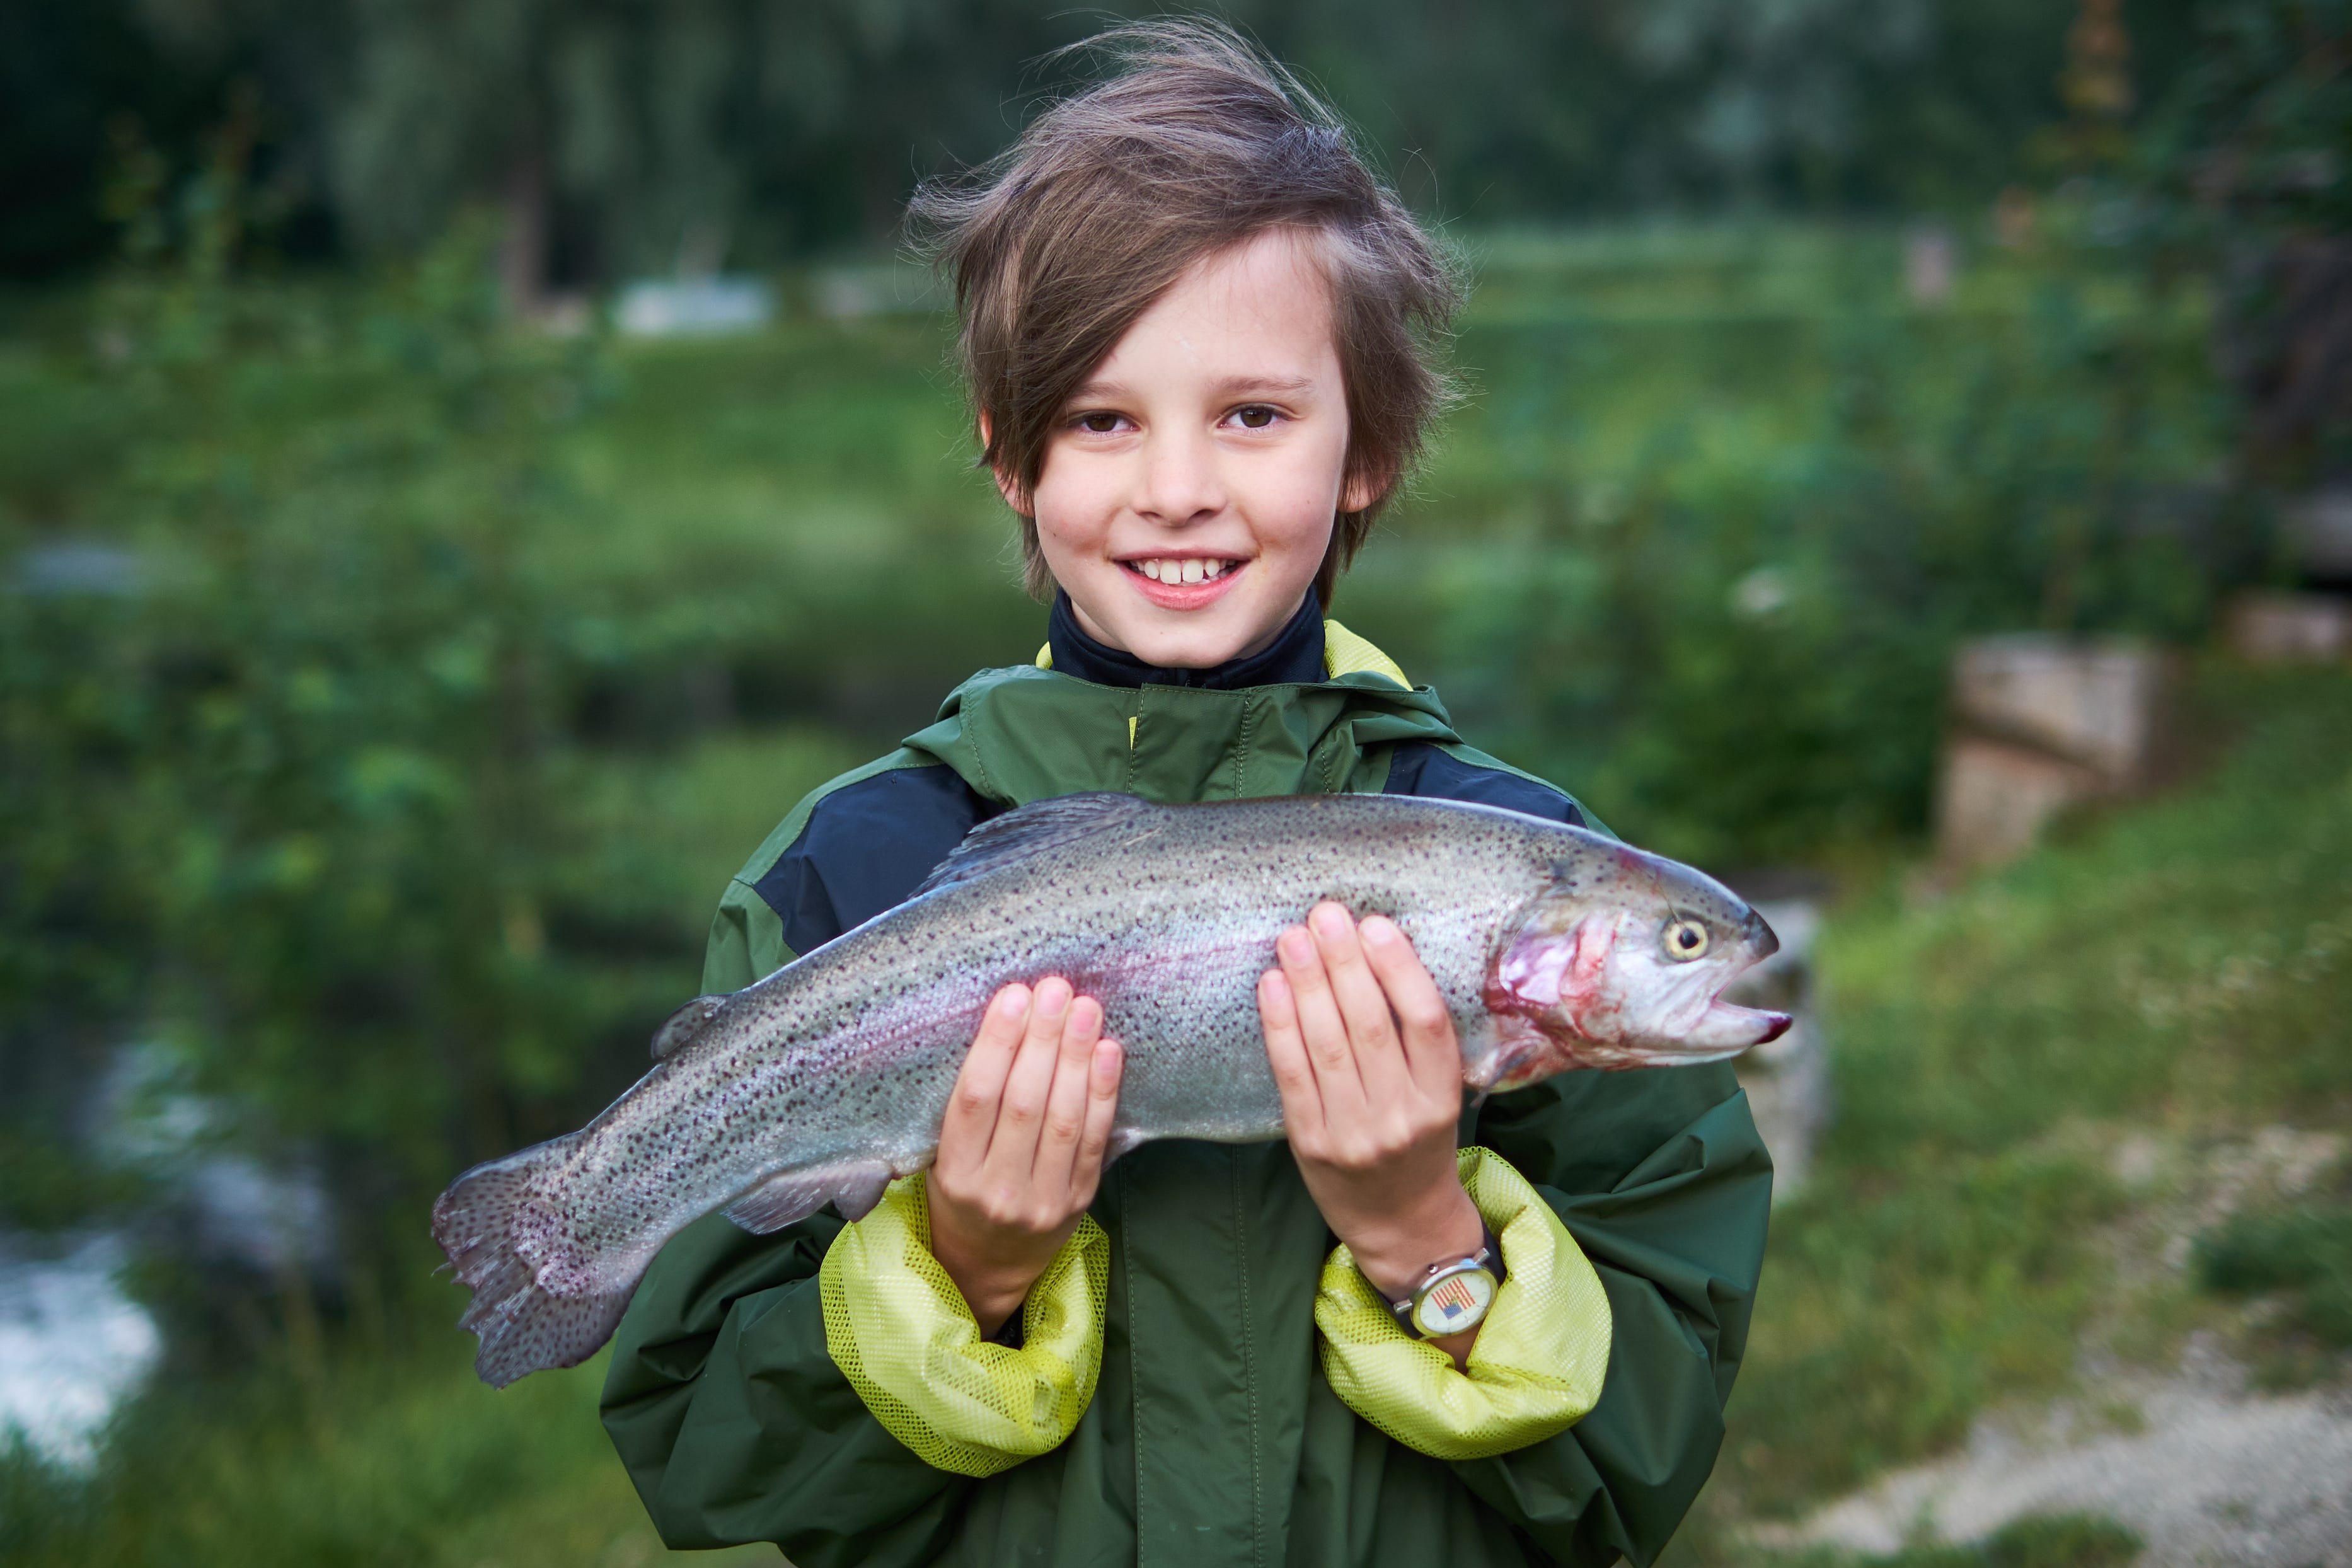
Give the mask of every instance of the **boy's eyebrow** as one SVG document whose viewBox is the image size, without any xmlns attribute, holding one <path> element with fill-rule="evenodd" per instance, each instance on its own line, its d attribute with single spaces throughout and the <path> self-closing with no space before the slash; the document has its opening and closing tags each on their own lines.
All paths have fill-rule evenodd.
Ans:
<svg viewBox="0 0 2352 1568">
<path fill-rule="evenodd" d="M 1317 383 L 1311 375 L 1234 375 L 1213 383 L 1210 390 L 1218 396 L 1234 397 L 1254 394 L 1281 395 L 1311 390 Z M 1114 400 L 1130 394 L 1131 389 L 1122 382 L 1089 381 L 1076 388 L 1070 395 L 1071 404 L 1097 400 Z"/>
</svg>

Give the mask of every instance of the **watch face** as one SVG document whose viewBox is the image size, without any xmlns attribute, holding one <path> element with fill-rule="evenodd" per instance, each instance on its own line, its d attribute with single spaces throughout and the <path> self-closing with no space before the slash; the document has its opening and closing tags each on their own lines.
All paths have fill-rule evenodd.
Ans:
<svg viewBox="0 0 2352 1568">
<path fill-rule="evenodd" d="M 1436 1338 L 1462 1331 L 1482 1321 L 1498 1287 L 1493 1275 L 1483 1268 L 1473 1268 L 1440 1278 L 1416 1302 L 1413 1310 L 1414 1323 L 1425 1336 Z"/>
</svg>

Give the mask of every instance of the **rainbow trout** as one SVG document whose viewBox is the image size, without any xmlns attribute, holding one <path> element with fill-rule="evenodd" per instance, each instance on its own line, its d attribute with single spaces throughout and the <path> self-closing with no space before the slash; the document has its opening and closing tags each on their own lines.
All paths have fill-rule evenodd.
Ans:
<svg viewBox="0 0 2352 1568">
<path fill-rule="evenodd" d="M 890 1180 L 930 1163 L 952 1084 L 991 995 L 1003 984 L 1059 975 L 1099 1002 L 1126 1058 L 1111 1154 L 1159 1137 L 1246 1142 L 1280 1138 L 1283 1123 L 1254 997 L 1278 934 L 1324 899 L 1396 920 L 1444 992 L 1461 1039 L 1465 1088 L 1477 1094 L 1517 1088 L 1559 1071 L 1715 1061 L 1780 1035 L 1790 1020 L 1719 1001 L 1725 984 L 1779 945 L 1766 923 L 1729 890 L 1698 872 L 1593 833 L 1496 808 L 1404 797 L 1349 795 L 1163 806 L 1102 793 L 1037 801 L 978 826 L 910 899 L 735 994 L 696 998 L 660 1028 L 651 1072 L 583 1130 L 466 1172 L 436 1204 L 434 1233 L 473 1297 L 461 1322 L 480 1335 L 477 1372 L 493 1386 L 587 1358 L 610 1337 L 644 1271 L 668 1237 L 717 1207 L 753 1233 L 779 1229 L 830 1204 L 862 1217 Z"/>
</svg>

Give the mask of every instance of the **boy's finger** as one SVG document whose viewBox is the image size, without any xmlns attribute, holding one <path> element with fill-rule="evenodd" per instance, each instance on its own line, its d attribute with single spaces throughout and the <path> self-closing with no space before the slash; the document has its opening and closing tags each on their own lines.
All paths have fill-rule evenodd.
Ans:
<svg viewBox="0 0 2352 1568">
<path fill-rule="evenodd" d="M 1004 986 L 992 997 L 959 1075 L 942 1126 L 938 1163 L 950 1173 L 976 1168 L 985 1159 L 992 1136 L 1004 1084 L 1030 1009 L 1031 996 L 1028 987 L 1016 984 Z"/>
<path fill-rule="evenodd" d="M 1338 1008 L 1316 941 L 1304 927 L 1295 927 L 1284 932 L 1276 943 L 1282 972 L 1294 1000 L 1299 1030 L 1316 1078 L 1326 1120 L 1346 1122 L 1360 1119 L 1365 1097 L 1351 1043 Z"/>
<path fill-rule="evenodd" d="M 1343 906 L 1327 901 L 1310 912 L 1309 926 L 1328 974 L 1334 1001 L 1353 1049 L 1354 1064 L 1369 1105 L 1392 1106 L 1412 1082 L 1385 990 L 1368 963 L 1354 919 Z"/>
<path fill-rule="evenodd" d="M 1039 1189 L 1057 1193 L 1066 1191 L 1087 1119 L 1091 1065 L 1096 1045 L 1100 1038 L 1104 1015 L 1098 1003 L 1088 997 L 1076 997 L 1066 1014 L 1037 1147 L 1034 1177 Z"/>
<path fill-rule="evenodd" d="M 1059 1051 L 1062 1029 L 1071 1003 L 1071 987 L 1060 977 L 1048 977 L 1034 987 L 1024 1032 L 1008 1074 L 991 1142 L 988 1164 L 992 1178 L 1025 1186 L 1035 1163 L 1039 1133 Z"/>
<path fill-rule="evenodd" d="M 1087 1075 L 1087 1095 L 1084 1126 L 1071 1173 L 1073 1197 L 1089 1203 L 1099 1184 L 1109 1137 L 1115 1126 L 1119 1084 L 1123 1069 L 1123 1049 L 1116 1039 L 1103 1037 L 1093 1047 Z"/>
<path fill-rule="evenodd" d="M 1363 922 L 1361 935 L 1366 962 L 1382 988 L 1386 1005 L 1391 1009 L 1400 1026 L 1403 1054 L 1414 1082 L 1434 1099 L 1458 1100 L 1462 1089 L 1462 1065 L 1459 1040 L 1443 996 L 1428 971 L 1401 930 L 1384 917 L 1374 916 Z"/>
<path fill-rule="evenodd" d="M 1269 1062 L 1281 1098 L 1286 1131 L 1294 1142 L 1306 1139 L 1310 1144 L 1321 1135 L 1323 1121 L 1319 1087 L 1300 1031 L 1293 994 L 1281 970 L 1269 970 L 1260 977 L 1258 1001 Z"/>
</svg>

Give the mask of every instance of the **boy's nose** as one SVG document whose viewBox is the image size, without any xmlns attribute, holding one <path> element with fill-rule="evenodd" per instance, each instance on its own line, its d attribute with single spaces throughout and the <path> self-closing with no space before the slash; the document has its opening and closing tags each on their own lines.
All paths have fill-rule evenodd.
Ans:
<svg viewBox="0 0 2352 1568">
<path fill-rule="evenodd" d="M 1143 445 L 1136 507 L 1140 515 L 1165 526 L 1178 526 L 1223 510 L 1227 500 L 1212 444 L 1196 434 L 1159 432 Z"/>
</svg>

